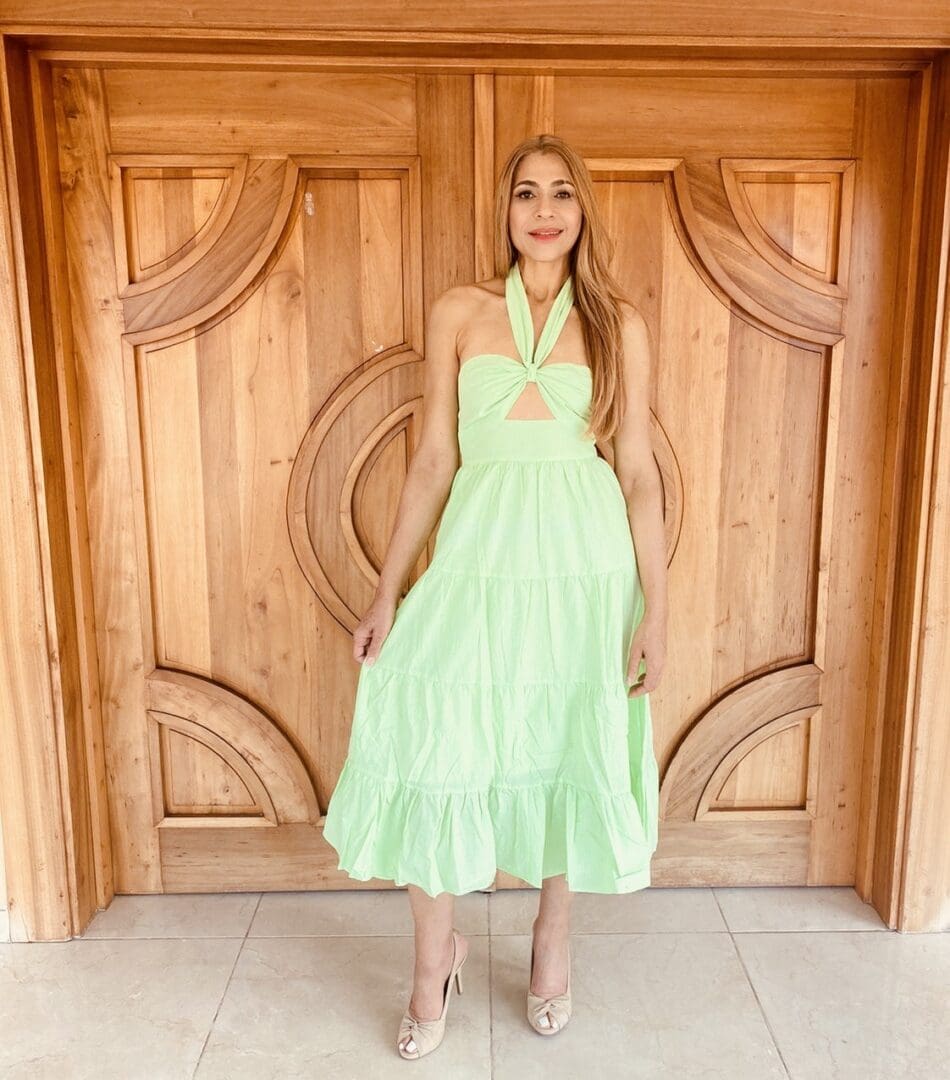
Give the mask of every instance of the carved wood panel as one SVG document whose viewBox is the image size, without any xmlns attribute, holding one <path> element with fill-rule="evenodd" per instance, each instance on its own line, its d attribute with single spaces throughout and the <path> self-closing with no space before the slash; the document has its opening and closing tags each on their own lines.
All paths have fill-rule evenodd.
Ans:
<svg viewBox="0 0 950 1080">
<path fill-rule="evenodd" d="M 555 130 L 585 153 L 616 248 L 614 268 L 647 318 L 657 346 L 652 437 L 664 484 L 672 614 L 668 674 L 653 700 L 663 807 L 656 883 L 851 882 L 860 802 L 884 456 L 893 257 L 901 207 L 901 144 L 907 101 L 901 82 L 881 79 L 869 93 L 848 77 L 622 77 L 606 75 L 499 75 L 477 95 L 473 76 L 331 72 L 163 71 L 62 67 L 54 83 L 93 572 L 93 593 L 118 892 L 350 886 L 320 834 L 320 818 L 344 755 L 356 676 L 349 634 L 371 597 L 419 424 L 424 311 L 442 288 L 490 272 L 477 264 L 491 192 L 477 186 L 517 139 L 538 130 Z"/>
</svg>

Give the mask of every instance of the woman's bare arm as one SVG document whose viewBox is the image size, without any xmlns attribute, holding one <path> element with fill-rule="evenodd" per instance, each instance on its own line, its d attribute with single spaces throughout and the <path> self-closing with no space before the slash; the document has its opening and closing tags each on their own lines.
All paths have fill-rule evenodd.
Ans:
<svg viewBox="0 0 950 1080">
<path fill-rule="evenodd" d="M 649 333 L 642 315 L 629 305 L 624 305 L 623 343 L 624 358 L 623 373 L 627 404 L 625 414 L 613 438 L 614 468 L 625 498 L 645 602 L 645 613 L 632 647 L 629 663 L 634 682 L 641 655 L 646 657 L 647 672 L 645 682 L 631 696 L 651 690 L 655 687 L 665 660 L 667 612 L 667 573 L 662 484 L 650 437 L 651 353 Z"/>
<path fill-rule="evenodd" d="M 459 462 L 457 431 L 457 382 L 458 368 L 457 335 L 465 315 L 465 293 L 463 288 L 454 287 L 441 294 L 432 304 L 426 324 L 422 426 L 419 440 L 412 457 L 400 497 L 395 520 L 373 602 L 354 632 L 354 658 L 361 662 L 375 659 L 392 624 L 397 602 L 409 575 L 444 508 Z"/>
</svg>

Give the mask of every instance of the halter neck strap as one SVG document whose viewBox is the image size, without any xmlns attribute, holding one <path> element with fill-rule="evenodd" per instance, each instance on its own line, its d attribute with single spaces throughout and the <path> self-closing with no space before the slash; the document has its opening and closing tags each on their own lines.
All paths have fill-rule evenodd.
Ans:
<svg viewBox="0 0 950 1080">
<path fill-rule="evenodd" d="M 505 284 L 506 304 L 516 346 L 524 364 L 530 369 L 538 369 L 549 354 L 557 340 L 573 305 L 573 277 L 569 275 L 556 296 L 535 346 L 534 341 L 534 329 L 530 306 L 521 275 L 517 259 L 509 269 Z"/>
</svg>

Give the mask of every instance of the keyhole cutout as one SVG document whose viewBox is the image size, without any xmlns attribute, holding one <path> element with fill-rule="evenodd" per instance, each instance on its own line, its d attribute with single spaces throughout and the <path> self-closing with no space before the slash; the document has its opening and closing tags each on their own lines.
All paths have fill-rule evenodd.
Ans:
<svg viewBox="0 0 950 1080">
<path fill-rule="evenodd" d="M 555 418 L 540 393 L 537 382 L 529 380 L 505 417 L 506 420 L 550 420 Z"/>
</svg>

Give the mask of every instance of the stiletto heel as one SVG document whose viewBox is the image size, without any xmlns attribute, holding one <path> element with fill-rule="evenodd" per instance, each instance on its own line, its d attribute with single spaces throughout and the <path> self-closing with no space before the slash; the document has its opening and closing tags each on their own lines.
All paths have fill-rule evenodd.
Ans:
<svg viewBox="0 0 950 1080">
<path fill-rule="evenodd" d="M 453 979 L 458 992 L 462 993 L 461 970 L 468 953 L 458 961 L 458 932 L 453 928 L 453 960 L 449 975 L 445 983 L 442 1011 L 438 1018 L 430 1020 L 420 1020 L 415 1018 L 407 1007 L 401 1022 L 397 1038 L 397 1049 L 401 1057 L 408 1060 L 413 1060 L 425 1055 L 436 1049 L 443 1040 Z M 403 1042 L 409 1043 L 410 1038 L 416 1048 L 411 1051 L 404 1049 Z"/>
<path fill-rule="evenodd" d="M 529 982 L 526 1003 L 526 1013 L 529 1024 L 538 1033 L 544 1035 L 552 1035 L 562 1031 L 572 1016 L 570 948 L 568 954 L 568 968 L 566 989 L 563 993 L 546 998 L 533 994 L 530 989 L 533 977 L 534 957 L 534 944 L 532 940 Z"/>
</svg>

